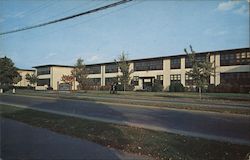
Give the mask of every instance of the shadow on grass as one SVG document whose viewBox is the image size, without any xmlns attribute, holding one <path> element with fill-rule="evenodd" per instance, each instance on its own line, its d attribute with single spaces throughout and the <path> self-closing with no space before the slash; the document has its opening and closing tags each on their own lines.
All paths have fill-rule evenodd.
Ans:
<svg viewBox="0 0 250 160">
<path fill-rule="evenodd" d="M 1 116 L 19 121 L 38 127 L 47 128 L 50 130 L 75 137 L 85 139 L 110 147 L 130 152 L 152 156 L 158 159 L 170 159 L 168 158 L 177 159 L 181 158 L 184 159 L 195 159 L 193 160 L 207 159 L 211 160 L 220 159 L 243 159 L 250 149 L 250 146 L 240 145 L 234 145 L 229 143 L 225 143 L 189 137 L 161 132 L 153 131 L 145 129 L 125 126 L 115 125 L 110 123 L 106 123 L 71 117 L 52 114 L 28 109 L 22 109 L 8 106 L 2 107 L 1 105 Z M 72 112 L 78 113 L 87 111 L 81 109 L 81 107 Z M 49 105 L 53 108 L 52 102 L 48 103 L 42 103 L 42 105 Z M 113 113 L 118 111 L 111 111 L 114 109 L 108 108 L 109 112 Z M 71 111 L 69 108 L 63 108 L 64 110 Z M 124 116 L 120 113 L 115 113 L 120 116 Z M 39 106 L 41 105 L 35 104 Z"/>
</svg>

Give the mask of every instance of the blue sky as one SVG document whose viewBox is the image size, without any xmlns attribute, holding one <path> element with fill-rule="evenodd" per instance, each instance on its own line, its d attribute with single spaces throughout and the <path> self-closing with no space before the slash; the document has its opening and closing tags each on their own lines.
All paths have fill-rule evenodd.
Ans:
<svg viewBox="0 0 250 160">
<path fill-rule="evenodd" d="M 83 58 L 86 64 L 109 62 L 114 60 L 123 51 L 128 54 L 130 59 L 134 59 L 161 56 L 173 55 L 183 53 L 183 49 L 187 47 L 191 44 L 196 51 L 206 51 L 228 49 L 245 47 L 249 47 L 249 0 L 235 1 L 214 1 L 210 0 L 206 1 L 197 0 L 189 1 L 180 1 L 174 0 L 170 1 L 156 0 L 136 0 L 131 2 L 111 9 L 44 27 L 12 34 L 0 36 L 0 56 L 7 56 L 12 58 L 18 68 L 30 68 L 35 65 L 52 64 L 73 65 L 77 58 Z M 0 0 L 0 32 L 6 31 L 40 23 L 70 15 L 105 5 L 117 1 L 83 0 L 51 0 Z"/>
</svg>

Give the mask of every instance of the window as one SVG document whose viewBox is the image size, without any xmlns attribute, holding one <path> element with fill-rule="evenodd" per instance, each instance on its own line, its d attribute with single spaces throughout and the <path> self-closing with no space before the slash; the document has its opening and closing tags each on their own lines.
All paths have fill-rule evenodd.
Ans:
<svg viewBox="0 0 250 160">
<path fill-rule="evenodd" d="M 134 76 L 133 79 L 133 81 L 132 81 L 135 86 L 138 86 L 139 84 L 139 77 L 138 76 Z"/>
<path fill-rule="evenodd" d="M 221 66 L 238 65 L 245 65 L 250 64 L 250 52 L 230 52 L 228 53 L 224 53 L 220 54 L 220 64 Z"/>
<path fill-rule="evenodd" d="M 50 74 L 50 67 L 40 67 L 42 68 L 37 68 L 37 75 L 41 75 Z"/>
<path fill-rule="evenodd" d="M 194 85 L 192 78 L 193 77 L 190 77 L 187 73 L 185 76 L 185 84 L 186 86 L 190 86 Z"/>
<path fill-rule="evenodd" d="M 107 64 L 109 65 L 105 65 L 105 73 L 117 73 L 118 72 L 118 68 L 117 64 Z"/>
<path fill-rule="evenodd" d="M 156 77 L 157 82 L 158 82 L 163 85 L 163 75 L 157 75 L 157 79 Z"/>
<path fill-rule="evenodd" d="M 49 88 L 50 84 L 50 79 L 49 78 L 47 79 L 38 79 L 37 84 L 37 86 L 43 86 L 47 85 Z"/>
<path fill-rule="evenodd" d="M 173 74 L 175 75 L 170 75 L 170 78 L 171 84 L 176 83 L 181 83 L 181 75 L 179 74 Z"/>
<path fill-rule="evenodd" d="M 110 78 L 105 78 L 105 83 L 106 87 L 107 85 L 111 85 L 119 80 L 118 79 L 117 77 L 108 77 Z"/>
<path fill-rule="evenodd" d="M 203 55 L 195 55 L 195 60 L 199 62 L 205 62 L 206 60 L 206 56 L 208 55 L 205 54 L 201 54 Z M 185 62 L 185 68 L 192 68 L 193 65 L 191 59 L 187 56 L 186 55 Z"/>
<path fill-rule="evenodd" d="M 101 84 L 101 78 L 90 78 L 91 84 L 91 85 L 96 86 L 100 86 Z"/>
<path fill-rule="evenodd" d="M 250 85 L 250 72 L 235 72 L 231 73 L 220 73 L 220 82 L 223 84 L 231 84 L 236 85 L 234 84 L 243 85 Z"/>
<path fill-rule="evenodd" d="M 148 60 L 138 61 L 134 62 L 134 70 L 137 71 L 141 71 L 156 70 L 163 70 L 163 60 L 161 59 L 159 60 Z"/>
<path fill-rule="evenodd" d="M 171 69 L 180 69 L 181 67 L 181 59 L 179 58 L 171 58 Z"/>
<path fill-rule="evenodd" d="M 101 66 L 99 65 L 96 65 L 92 66 L 86 66 L 86 68 L 89 74 L 100 74 L 101 72 Z"/>
</svg>

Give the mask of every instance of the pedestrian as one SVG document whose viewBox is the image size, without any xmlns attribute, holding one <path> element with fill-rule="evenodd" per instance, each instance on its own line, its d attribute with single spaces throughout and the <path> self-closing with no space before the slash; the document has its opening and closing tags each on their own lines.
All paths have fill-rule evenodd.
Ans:
<svg viewBox="0 0 250 160">
<path fill-rule="evenodd" d="M 111 84 L 110 87 L 110 94 L 112 94 L 113 90 L 113 84 Z"/>
</svg>

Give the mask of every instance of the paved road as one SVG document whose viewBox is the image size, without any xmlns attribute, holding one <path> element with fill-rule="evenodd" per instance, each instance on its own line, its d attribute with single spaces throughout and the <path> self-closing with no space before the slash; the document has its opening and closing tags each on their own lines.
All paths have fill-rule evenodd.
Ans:
<svg viewBox="0 0 250 160">
<path fill-rule="evenodd" d="M 237 115 L 213 113 L 199 112 L 195 112 L 180 110 L 163 109 L 149 108 L 142 108 L 120 105 L 101 104 L 99 103 L 82 101 L 78 100 L 55 99 L 39 98 L 35 98 L 16 96 L 0 95 L 0 102 L 16 104 L 28 106 L 34 108 L 45 109 L 53 111 L 58 111 L 78 115 L 82 115 L 91 117 L 95 117 L 122 122 L 129 122 L 129 123 L 142 125 L 146 128 L 155 128 L 172 132 L 201 137 L 219 140 L 230 141 L 236 143 L 244 143 L 250 145 L 250 116 Z"/>
<path fill-rule="evenodd" d="M 0 157 L 5 160 L 12 159 L 10 160 L 17 159 L 39 159 L 43 160 L 54 159 L 97 159 L 118 160 L 120 156 L 114 151 L 94 143 L 84 140 L 82 140 L 63 135 L 58 134 L 45 129 L 38 128 L 30 126 L 26 124 L 11 120 L 7 119 L 1 119 L 0 123 L 1 125 L 1 153 Z"/>
</svg>

